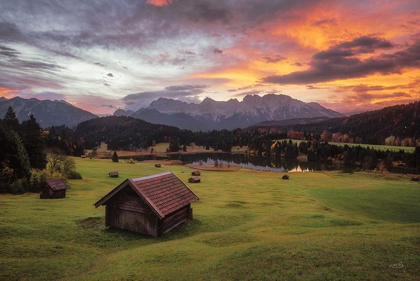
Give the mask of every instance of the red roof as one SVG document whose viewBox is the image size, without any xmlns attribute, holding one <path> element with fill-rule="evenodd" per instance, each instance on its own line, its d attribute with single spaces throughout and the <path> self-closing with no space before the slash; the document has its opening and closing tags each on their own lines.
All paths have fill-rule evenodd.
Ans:
<svg viewBox="0 0 420 281">
<path fill-rule="evenodd" d="M 64 179 L 54 179 L 50 180 L 46 180 L 47 185 L 52 189 L 57 191 L 60 190 L 67 189 L 68 187 L 65 182 Z"/>
<path fill-rule="evenodd" d="M 176 175 L 171 172 L 166 172 L 161 174 L 145 177 L 132 179 L 128 179 L 96 203 L 95 204 L 96 207 L 103 205 L 114 195 L 124 187 L 126 182 L 143 198 L 144 198 L 149 205 L 157 214 L 160 218 L 164 218 L 167 215 L 189 204 L 194 201 L 199 200 L 199 197 L 182 182 Z"/>
</svg>

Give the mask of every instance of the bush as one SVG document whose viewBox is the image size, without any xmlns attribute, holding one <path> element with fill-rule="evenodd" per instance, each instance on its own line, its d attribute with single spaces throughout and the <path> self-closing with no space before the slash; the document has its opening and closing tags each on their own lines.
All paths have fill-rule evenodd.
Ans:
<svg viewBox="0 0 420 281">
<path fill-rule="evenodd" d="M 27 180 L 25 179 L 27 178 L 17 179 L 14 183 L 13 182 L 10 186 L 9 192 L 12 194 L 22 194 L 28 191 L 29 189 L 29 185 Z"/>
<path fill-rule="evenodd" d="M 32 192 L 39 192 L 43 187 L 50 174 L 45 170 L 39 170 L 33 169 L 31 172 L 31 177 L 29 183 L 29 191 Z"/>
<path fill-rule="evenodd" d="M 80 173 L 77 172 L 73 170 L 71 170 L 67 175 L 68 179 L 83 179 Z"/>
</svg>

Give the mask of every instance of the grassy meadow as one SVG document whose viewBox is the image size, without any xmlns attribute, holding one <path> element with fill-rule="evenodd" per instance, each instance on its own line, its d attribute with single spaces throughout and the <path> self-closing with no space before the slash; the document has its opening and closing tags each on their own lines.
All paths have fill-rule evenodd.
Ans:
<svg viewBox="0 0 420 281">
<path fill-rule="evenodd" d="M 0 195 L 0 280 L 418 280 L 420 273 L 420 185 L 412 182 L 404 175 L 369 173 L 346 174 L 338 172 L 316 173 L 290 173 L 290 180 L 281 180 L 282 173 L 255 171 L 243 169 L 233 172 L 217 172 L 203 171 L 201 184 L 188 184 L 201 200 L 193 203 L 194 220 L 159 238 L 154 238 L 115 229 L 104 229 L 105 207 L 94 209 L 94 203 L 128 177 L 140 177 L 171 170 L 186 182 L 192 170 L 187 167 L 164 165 L 158 170 L 152 162 L 131 164 L 107 160 L 75 158 L 78 172 L 82 173 L 84 180 L 70 180 L 66 199 L 40 200 L 38 194 Z M 120 171 L 120 178 L 108 178 L 108 171 Z"/>
</svg>

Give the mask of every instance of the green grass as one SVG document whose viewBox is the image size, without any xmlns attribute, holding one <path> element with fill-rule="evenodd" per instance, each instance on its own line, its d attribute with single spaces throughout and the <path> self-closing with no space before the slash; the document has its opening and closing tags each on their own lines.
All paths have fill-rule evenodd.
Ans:
<svg viewBox="0 0 420 281">
<path fill-rule="evenodd" d="M 172 170 L 185 182 L 190 176 L 191 169 L 181 166 L 165 166 L 157 170 L 152 163 L 130 164 L 105 160 L 75 158 L 78 172 L 82 174 L 84 180 L 71 180 L 66 199 L 41 201 L 36 193 L 16 196 L 0 195 L 0 280 L 294 280 L 417 280 L 420 275 L 420 199 L 420 186 L 402 175 L 365 173 L 345 174 L 336 172 L 324 173 L 291 173 L 289 181 L 280 180 L 283 174 L 242 169 L 237 172 L 202 172 L 202 183 L 189 185 L 200 197 L 200 201 L 193 203 L 194 220 L 160 238 L 153 238 L 129 232 L 104 228 L 104 207 L 95 209 L 93 204 L 127 177 L 139 177 Z M 120 178 L 108 178 L 108 171 L 120 171 Z"/>
</svg>

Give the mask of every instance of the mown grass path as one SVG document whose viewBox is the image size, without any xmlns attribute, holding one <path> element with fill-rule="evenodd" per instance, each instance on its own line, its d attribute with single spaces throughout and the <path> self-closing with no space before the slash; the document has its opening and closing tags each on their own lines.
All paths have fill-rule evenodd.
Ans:
<svg viewBox="0 0 420 281">
<path fill-rule="evenodd" d="M 158 239 L 114 229 L 105 229 L 103 220 L 105 212 L 103 207 L 95 209 L 93 204 L 126 178 L 145 176 L 172 169 L 186 183 L 192 170 L 183 166 L 166 166 L 158 169 L 151 163 L 130 164 L 126 163 L 113 163 L 109 160 L 76 159 L 78 170 L 85 179 L 70 181 L 67 199 L 58 200 L 40 200 L 37 194 L 27 194 L 16 196 L 0 195 L 0 280 L 397 280 L 416 280 L 420 274 L 420 186 L 402 175 L 367 173 L 342 174 L 337 172 L 321 173 L 290 173 L 291 180 L 281 180 L 282 174 L 241 169 L 235 172 L 203 171 L 202 183 L 189 185 L 200 197 L 200 201 L 193 203 L 194 220 Z M 120 172 L 120 178 L 108 178 L 107 173 L 115 170 Z"/>
</svg>

